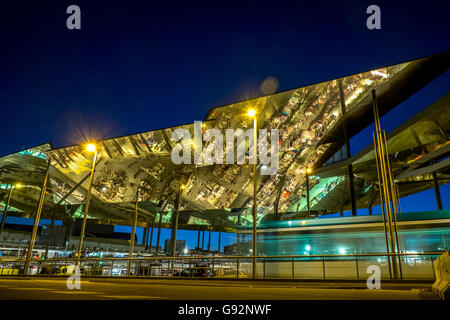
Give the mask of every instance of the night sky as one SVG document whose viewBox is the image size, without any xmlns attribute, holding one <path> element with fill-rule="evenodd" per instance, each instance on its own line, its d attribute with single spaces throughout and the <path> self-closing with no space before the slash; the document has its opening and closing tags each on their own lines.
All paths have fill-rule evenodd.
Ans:
<svg viewBox="0 0 450 320">
<path fill-rule="evenodd" d="M 106 138 L 184 124 L 203 119 L 209 108 L 259 96 L 261 83 L 268 77 L 276 77 L 279 83 L 278 92 L 450 50 L 449 1 L 274 1 L 86 1 L 19 1 L 3 0 L 0 5 L 0 104 L 2 112 L 1 130 L 4 138 L 0 146 L 0 156 L 49 141 L 58 147 L 84 142 L 88 138 Z M 450 75 L 448 71 L 382 118 L 382 125 L 388 132 L 450 91 Z M 403 211 L 415 210 L 420 204 L 435 210 L 434 194 L 431 190 L 402 201 Z M 69 30 L 66 26 L 66 7 L 75 3 L 81 7 L 81 30 Z M 366 7 L 376 3 L 381 9 L 381 30 L 369 30 L 366 26 Z M 371 127 L 352 139 L 352 154 L 371 144 Z M 442 191 L 444 209 L 449 209 L 449 189 L 446 185 Z"/>
</svg>

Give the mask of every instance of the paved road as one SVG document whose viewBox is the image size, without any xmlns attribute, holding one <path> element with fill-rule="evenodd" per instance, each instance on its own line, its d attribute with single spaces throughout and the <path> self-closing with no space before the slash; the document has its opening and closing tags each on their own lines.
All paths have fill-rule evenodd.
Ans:
<svg viewBox="0 0 450 320">
<path fill-rule="evenodd" d="M 400 299 L 405 300 L 436 299 L 430 290 L 431 284 L 402 284 L 384 283 L 381 290 L 366 290 L 363 283 L 324 283 L 298 282 L 294 283 L 286 282 L 250 282 L 228 281 L 217 282 L 211 281 L 188 280 L 122 279 L 82 279 L 80 289 L 68 290 L 65 279 L 0 278 L 0 300 L 32 299 L 59 300 L 70 300 L 74 299 L 91 300 L 131 299 L 158 300 L 170 299 L 175 300 L 296 300 L 352 300 L 356 299 L 371 300 L 393 300 Z"/>
</svg>

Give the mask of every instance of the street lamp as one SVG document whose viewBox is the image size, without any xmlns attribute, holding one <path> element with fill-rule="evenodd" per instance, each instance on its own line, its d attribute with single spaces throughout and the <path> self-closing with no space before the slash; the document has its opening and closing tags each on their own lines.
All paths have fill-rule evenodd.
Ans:
<svg viewBox="0 0 450 320">
<path fill-rule="evenodd" d="M 252 232 L 253 240 L 252 245 L 253 265 L 253 279 L 256 275 L 256 260 L 255 256 L 257 255 L 256 246 L 257 241 L 256 234 L 256 230 L 257 208 L 257 125 L 256 110 L 250 109 L 247 114 L 250 118 L 251 116 L 254 120 L 254 125 L 253 148 L 253 158 L 254 162 L 253 167 L 253 208 L 252 206 L 253 228 Z"/>
<path fill-rule="evenodd" d="M 12 194 L 13 188 L 20 188 L 23 186 L 19 183 L 18 182 L 15 186 L 11 185 L 10 184 L 10 189 L 8 195 L 7 201 L 5 206 L 2 218 L 0 229 L 0 234 L 3 233 L 4 227 L 6 220 L 7 213 L 10 201 Z"/>
<path fill-rule="evenodd" d="M 312 173 L 312 169 L 311 168 L 307 168 L 306 171 L 306 186 L 307 198 L 307 202 L 308 218 L 310 217 L 310 202 L 309 185 L 309 174 Z"/>
<path fill-rule="evenodd" d="M 86 146 L 86 150 L 89 152 L 94 152 L 94 156 L 92 166 L 89 187 L 87 192 L 85 208 L 83 220 L 82 224 L 80 237 L 79 246 L 76 259 L 77 261 L 77 265 L 79 265 L 79 261 L 81 256 L 81 253 L 85 231 L 87 216 L 89 208 L 91 192 L 92 187 L 95 168 L 97 157 L 97 149 L 95 144 L 91 143 L 90 143 Z"/>
<path fill-rule="evenodd" d="M 255 117 L 256 113 L 256 111 L 254 109 L 250 109 L 247 114 L 249 117 Z"/>
<path fill-rule="evenodd" d="M 96 151 L 96 147 L 95 144 L 90 143 L 90 145 L 89 143 L 86 147 L 86 150 L 90 152 L 94 152 Z"/>
</svg>

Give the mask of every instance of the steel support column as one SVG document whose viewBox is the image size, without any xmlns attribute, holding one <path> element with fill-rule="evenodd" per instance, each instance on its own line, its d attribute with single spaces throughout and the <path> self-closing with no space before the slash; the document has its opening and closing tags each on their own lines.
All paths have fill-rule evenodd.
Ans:
<svg viewBox="0 0 450 320">
<path fill-rule="evenodd" d="M 441 197 L 440 191 L 439 184 L 436 171 L 433 171 L 432 174 L 434 191 L 435 193 L 436 201 L 438 210 L 443 210 L 442 202 Z"/>
<path fill-rule="evenodd" d="M 90 202 L 91 193 L 94 176 L 97 157 L 97 151 L 95 151 L 90 177 L 89 189 L 88 190 L 86 198 L 86 202 L 83 219 L 81 229 L 80 239 L 79 242 L 79 246 L 76 259 L 78 266 L 81 256 L 81 252 L 83 244 L 84 236 L 86 225 L 87 218 Z"/>
<path fill-rule="evenodd" d="M 152 251 L 152 246 L 153 234 L 154 226 L 154 222 L 151 223 L 150 236 L 147 242 L 147 249 L 148 247 L 150 254 Z"/>
<path fill-rule="evenodd" d="M 202 230 L 202 251 L 204 251 L 204 244 L 205 230 Z"/>
<path fill-rule="evenodd" d="M 395 184 L 390 167 L 389 158 L 389 154 L 387 148 L 387 144 L 385 136 L 385 132 L 381 128 L 377 97 L 375 89 L 371 90 L 374 115 L 376 130 L 373 134 L 374 142 L 374 149 L 377 167 L 378 176 L 380 188 L 380 199 L 382 210 L 385 205 L 386 213 L 387 229 L 389 236 L 390 250 L 392 254 L 400 251 L 399 247 L 396 222 L 397 206 L 395 202 L 395 194 L 393 188 L 395 188 Z M 394 279 L 398 279 L 398 270 L 401 274 L 400 258 L 394 256 L 387 259 L 392 258 L 393 274 Z M 383 211 L 383 220 L 385 223 L 385 217 Z M 389 247 L 387 243 L 387 250 L 389 254 Z"/>
<path fill-rule="evenodd" d="M 352 213 L 353 216 L 357 215 L 356 201 L 355 192 L 354 181 L 353 168 L 351 164 L 348 167 L 349 186 L 351 199 Z M 343 90 L 342 79 L 337 81 L 338 83 L 340 99 L 341 109 L 343 118 L 345 119 L 346 108 L 345 103 L 345 96 Z M 347 126 L 344 119 L 343 126 L 344 139 L 346 146 L 346 155 L 348 159 L 351 158 L 350 142 L 348 136 L 347 130 Z"/>
<path fill-rule="evenodd" d="M 176 256 L 176 244 L 177 234 L 179 215 L 179 209 L 181 197 L 181 193 L 182 189 L 180 186 L 176 195 L 175 215 L 174 224 L 172 227 L 172 231 L 171 248 L 171 256 L 174 257 Z"/>
<path fill-rule="evenodd" d="M 4 227 L 6 221 L 7 213 L 9 206 L 10 201 L 12 194 L 13 186 L 11 183 L 10 188 L 8 194 L 7 200 L 3 213 L 0 230 L 0 234 L 3 233 Z"/>
<path fill-rule="evenodd" d="M 148 224 L 147 222 L 144 228 L 143 229 L 143 233 L 142 244 L 144 247 L 144 251 L 147 247 L 148 234 L 148 230 L 149 228 Z"/>
<path fill-rule="evenodd" d="M 162 218 L 162 214 L 160 211 L 159 216 L 158 228 L 157 237 L 156 248 L 155 255 L 157 256 L 159 252 L 160 237 L 161 227 Z"/>
<path fill-rule="evenodd" d="M 348 170 L 350 189 L 351 202 L 352 210 L 352 216 L 356 216 L 357 214 L 356 201 L 355 192 L 354 181 L 353 168 L 351 164 L 348 166 Z M 347 143 L 348 149 L 347 155 L 350 159 L 349 142 L 349 140 Z"/>
<path fill-rule="evenodd" d="M 200 235 L 201 231 L 199 230 L 198 230 L 197 245 L 197 254 L 199 253 L 200 245 Z"/>
<path fill-rule="evenodd" d="M 47 166 L 45 174 L 44 181 L 42 186 L 35 218 L 34 224 L 30 241 L 24 270 L 24 274 L 27 275 L 32 256 L 32 251 L 33 253 L 34 246 L 36 239 L 39 222 L 45 198 L 47 184 L 50 166 L 50 160 L 47 160 Z"/>
<path fill-rule="evenodd" d="M 241 233 L 239 232 L 237 232 L 237 242 L 238 246 L 240 245 L 241 235 Z M 239 213 L 238 220 L 238 226 L 240 226 L 241 220 L 241 216 Z"/>
<path fill-rule="evenodd" d="M 90 173 L 89 173 L 82 179 L 66 194 L 55 204 L 52 216 L 50 228 L 50 234 L 46 247 L 45 256 L 47 257 L 50 244 L 50 243 L 54 238 L 54 224 L 56 216 L 57 207 L 71 195 L 77 188 L 81 186 L 84 181 L 92 174 Z"/>
</svg>

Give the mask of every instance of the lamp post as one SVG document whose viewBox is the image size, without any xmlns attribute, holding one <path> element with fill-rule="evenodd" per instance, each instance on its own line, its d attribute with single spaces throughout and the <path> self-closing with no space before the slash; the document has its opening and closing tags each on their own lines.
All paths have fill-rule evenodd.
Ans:
<svg viewBox="0 0 450 320">
<path fill-rule="evenodd" d="M 253 267 L 253 278 L 257 277 L 256 276 L 256 260 L 255 256 L 257 255 L 257 250 L 256 245 L 257 241 L 256 230 L 257 208 L 257 123 L 256 112 L 254 109 L 250 109 L 247 114 L 249 117 L 253 117 L 254 121 L 253 149 L 253 158 L 254 162 L 253 167 L 253 198 L 252 217 L 253 223 L 252 234 L 253 238 L 252 245 L 252 251 L 253 259 L 252 263 Z"/>
<path fill-rule="evenodd" d="M 7 213 L 10 201 L 12 194 L 13 188 L 20 188 L 23 186 L 19 183 L 15 185 L 16 186 L 10 185 L 10 187 L 6 204 L 4 210 L 2 218 L 0 230 L 0 234 L 3 233 L 4 227 L 6 220 Z"/>
<path fill-rule="evenodd" d="M 91 172 L 89 187 L 87 192 L 85 208 L 83 220 L 81 230 L 79 245 L 76 260 L 78 266 L 80 261 L 81 253 L 85 231 L 87 216 L 89 208 L 91 192 L 92 187 L 95 168 L 97 157 L 97 150 L 95 144 L 91 143 L 87 145 L 86 150 L 89 152 L 94 152 L 94 156 L 93 161 Z"/>
<path fill-rule="evenodd" d="M 306 171 L 306 186 L 307 198 L 307 202 L 308 218 L 310 217 L 310 202 L 309 185 L 309 175 L 312 171 L 312 169 L 311 168 L 307 168 Z"/>
</svg>

